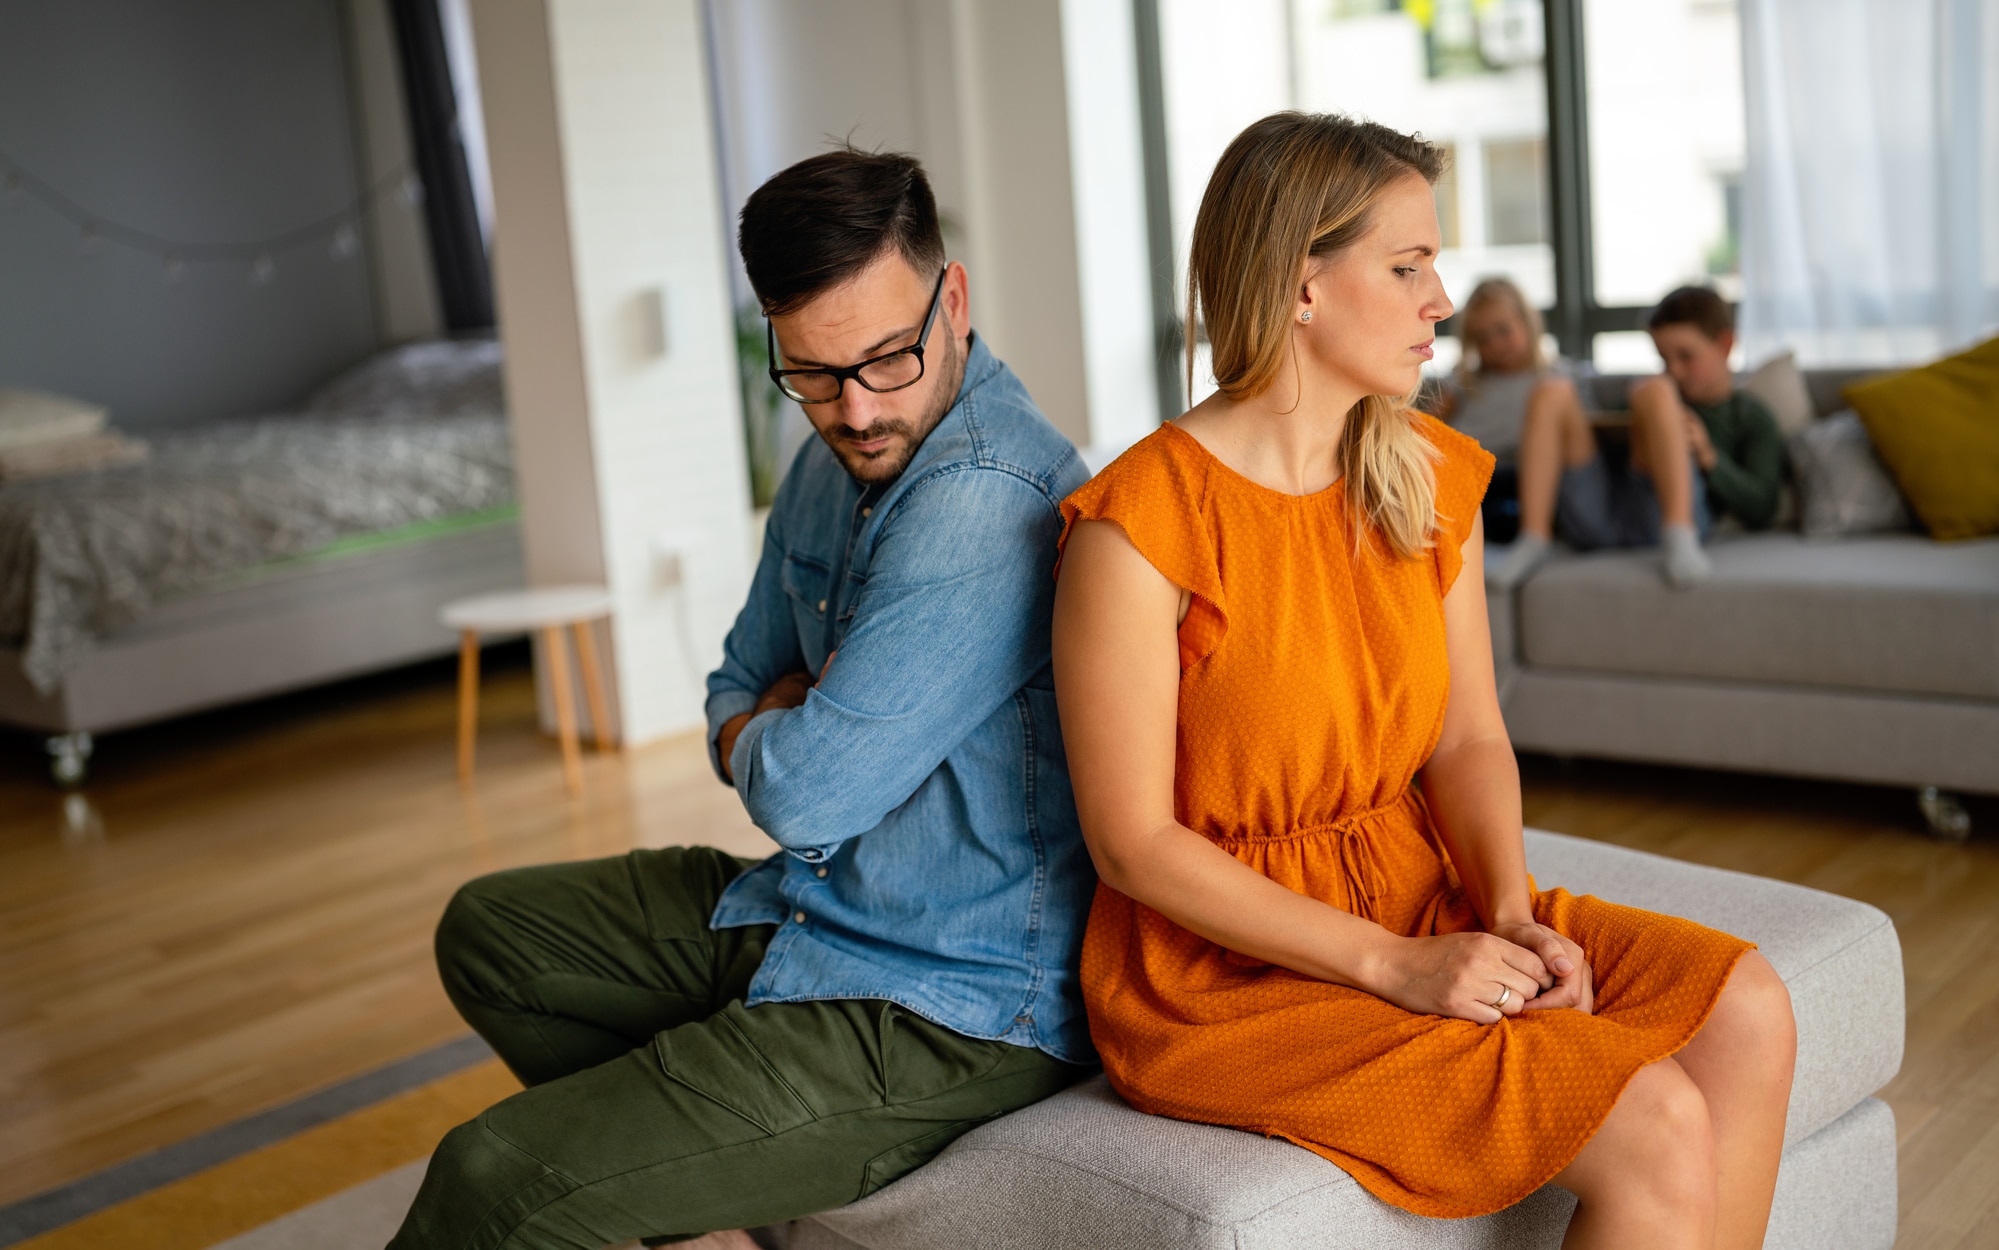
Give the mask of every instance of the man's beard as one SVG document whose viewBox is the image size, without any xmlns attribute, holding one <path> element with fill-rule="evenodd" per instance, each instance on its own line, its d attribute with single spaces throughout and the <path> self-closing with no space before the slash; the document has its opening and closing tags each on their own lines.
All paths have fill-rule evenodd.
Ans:
<svg viewBox="0 0 1999 1250">
<path fill-rule="evenodd" d="M 820 433 L 850 476 L 865 486 L 885 484 L 900 476 L 924 441 L 955 403 L 963 379 L 963 356 L 956 338 L 947 333 L 942 340 L 947 346 L 948 357 L 936 363 L 943 365 L 945 385 L 940 387 L 929 408 L 919 421 L 882 419 L 857 432 L 842 423 Z M 869 442 L 886 437 L 892 437 L 897 441 L 871 456 L 851 450 L 848 444 Z"/>
</svg>

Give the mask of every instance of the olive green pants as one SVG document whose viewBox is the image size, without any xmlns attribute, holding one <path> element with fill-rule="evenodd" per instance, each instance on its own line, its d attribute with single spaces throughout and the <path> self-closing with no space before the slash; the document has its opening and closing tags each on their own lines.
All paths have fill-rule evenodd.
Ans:
<svg viewBox="0 0 1999 1250">
<path fill-rule="evenodd" d="M 775 1223 L 849 1203 L 911 1171 L 976 1124 L 1047 1097 L 1085 1073 L 1034 1049 L 967 1038 L 883 1000 L 841 1000 L 742 1006 L 773 930 L 768 925 L 712 931 L 707 925 L 721 891 L 747 864 L 712 848 L 639 850 L 625 857 L 502 872 L 469 883 L 449 905 L 437 931 L 437 962 L 452 1002 L 528 1087 L 445 1136 L 391 1250 L 573 1247 L 588 1250 L 637 1238 L 675 1240 L 714 1230 Z"/>
</svg>

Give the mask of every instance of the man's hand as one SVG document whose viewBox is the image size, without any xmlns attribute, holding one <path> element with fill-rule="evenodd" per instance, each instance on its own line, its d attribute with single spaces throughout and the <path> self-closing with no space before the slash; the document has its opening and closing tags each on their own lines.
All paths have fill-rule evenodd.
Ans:
<svg viewBox="0 0 1999 1250">
<path fill-rule="evenodd" d="M 1715 468 L 1718 458 L 1705 425 L 1697 415 L 1689 413 L 1687 417 L 1689 447 L 1703 472 L 1710 472 Z"/>
<path fill-rule="evenodd" d="M 1552 928 L 1531 921 L 1494 926 L 1492 934 L 1535 953 L 1554 978 L 1553 983 L 1524 1005 L 1527 1011 L 1575 1007 L 1587 1014 L 1593 1014 L 1593 974 L 1579 945 Z"/>
<path fill-rule="evenodd" d="M 753 717 L 769 710 L 794 708 L 802 705 L 815 682 L 812 676 L 802 671 L 788 674 L 780 678 L 770 686 L 758 700 L 749 716 Z"/>
<path fill-rule="evenodd" d="M 759 698 L 751 712 L 738 714 L 724 723 L 717 740 L 718 753 L 723 773 L 734 783 L 730 761 L 737 739 L 750 720 L 766 711 L 795 708 L 802 705 L 815 683 L 811 675 L 801 671 L 787 674 L 776 681 Z"/>
</svg>

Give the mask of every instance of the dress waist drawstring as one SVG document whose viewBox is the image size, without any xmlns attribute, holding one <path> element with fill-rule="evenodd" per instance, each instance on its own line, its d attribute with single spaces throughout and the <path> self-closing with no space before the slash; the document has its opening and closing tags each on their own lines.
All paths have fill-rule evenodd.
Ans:
<svg viewBox="0 0 1999 1250">
<path fill-rule="evenodd" d="M 1413 804 L 1419 829 L 1427 826 L 1428 816 L 1420 795 L 1411 787 L 1389 803 L 1348 815 L 1332 822 L 1298 826 L 1279 834 L 1211 838 L 1217 845 L 1234 854 L 1252 848 L 1268 848 L 1277 844 L 1311 842 L 1333 843 L 1340 865 L 1344 898 L 1324 900 L 1357 916 L 1378 921 L 1381 917 L 1381 903 L 1389 883 L 1379 850 L 1367 833 L 1372 826 Z"/>
</svg>

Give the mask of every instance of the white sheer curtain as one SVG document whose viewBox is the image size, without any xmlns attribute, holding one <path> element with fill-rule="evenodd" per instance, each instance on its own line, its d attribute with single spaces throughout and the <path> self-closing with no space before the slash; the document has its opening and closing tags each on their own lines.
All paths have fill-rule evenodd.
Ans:
<svg viewBox="0 0 1999 1250">
<path fill-rule="evenodd" d="M 1743 342 L 1750 360 L 1787 346 L 1807 363 L 1860 364 L 1918 362 L 1977 341 L 1999 329 L 1999 82 L 1999 0 L 1742 0 L 1748 134 L 1743 191 Z"/>
</svg>

